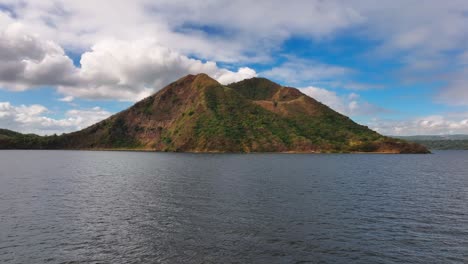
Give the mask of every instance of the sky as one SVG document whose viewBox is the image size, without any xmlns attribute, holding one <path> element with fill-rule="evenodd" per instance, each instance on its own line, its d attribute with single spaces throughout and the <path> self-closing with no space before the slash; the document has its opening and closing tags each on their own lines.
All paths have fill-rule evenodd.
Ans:
<svg viewBox="0 0 468 264">
<path fill-rule="evenodd" d="M 27 133 L 46 135 L 75 131 L 86 127 L 126 108 L 186 74 L 206 73 L 224 85 L 251 77 L 265 77 L 285 86 L 294 87 L 356 121 L 386 135 L 413 135 L 468 134 L 468 0 L 441 0 L 299 0 L 283 1 L 275 0 L 239 1 L 211 0 L 79 0 L 0 0 L 0 127 Z"/>
</svg>

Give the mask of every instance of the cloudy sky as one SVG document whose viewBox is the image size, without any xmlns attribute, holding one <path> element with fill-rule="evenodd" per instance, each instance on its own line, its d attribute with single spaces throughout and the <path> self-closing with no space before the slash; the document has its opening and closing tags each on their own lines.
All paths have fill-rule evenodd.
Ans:
<svg viewBox="0 0 468 264">
<path fill-rule="evenodd" d="M 202 1 L 156 0 L 0 0 L 0 127 L 25 132 L 48 134 L 67 132 L 83 128 L 130 106 L 136 101 L 155 92 L 170 82 L 189 73 L 206 73 L 225 84 L 256 76 L 266 77 L 283 85 L 295 87 L 359 122 L 387 135 L 443 134 L 468 133 L 468 0 L 441 0 L 391 0 L 385 1 L 363 0 L 302 0 L 282 1 L 272 0 L 242 1 L 206 0 Z"/>
</svg>

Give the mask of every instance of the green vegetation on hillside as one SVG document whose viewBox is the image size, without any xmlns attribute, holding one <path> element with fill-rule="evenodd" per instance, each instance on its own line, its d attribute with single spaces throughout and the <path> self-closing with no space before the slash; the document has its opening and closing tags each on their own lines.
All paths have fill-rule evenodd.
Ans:
<svg viewBox="0 0 468 264">
<path fill-rule="evenodd" d="M 0 148 L 39 149 L 139 149 L 161 151 L 221 152 L 373 152 L 396 153 L 427 153 L 427 149 L 417 144 L 382 136 L 366 127 L 358 124 L 293 88 L 283 87 L 264 78 L 255 78 L 224 86 L 204 74 L 186 76 L 169 85 L 157 93 L 137 103 L 132 107 L 94 125 L 79 131 L 58 136 L 49 136 L 25 135 L 6 130 L 0 130 Z"/>
<path fill-rule="evenodd" d="M 0 149 L 41 149 L 52 148 L 57 144 L 59 137 L 55 135 L 49 136 L 44 137 L 33 134 L 23 134 L 9 130 L 5 129 L 0 129 Z"/>
<path fill-rule="evenodd" d="M 235 83 L 229 85 L 229 87 L 233 89 L 248 99 L 255 100 L 266 100 L 272 97 L 280 88 L 278 84 L 274 83 L 267 79 L 263 78 L 254 78 Z"/>
</svg>

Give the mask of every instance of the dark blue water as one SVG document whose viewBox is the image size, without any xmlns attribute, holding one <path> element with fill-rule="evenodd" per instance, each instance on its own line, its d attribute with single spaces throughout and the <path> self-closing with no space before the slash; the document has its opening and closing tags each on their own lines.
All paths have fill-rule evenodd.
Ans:
<svg viewBox="0 0 468 264">
<path fill-rule="evenodd" d="M 258 154 L 238 155 L 63 151 L 0 151 L 0 263 L 426 263 L 468 263 L 468 151 L 439 151 L 432 155 L 322 155 Z"/>
</svg>

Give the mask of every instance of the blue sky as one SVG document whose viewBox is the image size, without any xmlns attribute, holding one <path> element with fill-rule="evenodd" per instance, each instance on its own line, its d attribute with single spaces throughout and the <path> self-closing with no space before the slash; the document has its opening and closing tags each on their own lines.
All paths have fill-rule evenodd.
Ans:
<svg viewBox="0 0 468 264">
<path fill-rule="evenodd" d="M 203 72 L 225 84 L 256 76 L 268 78 L 286 86 L 293 86 L 357 121 L 387 135 L 442 134 L 468 133 L 468 19 L 468 2 L 460 0 L 447 1 L 426 1 L 423 7 L 419 1 L 399 0 L 389 1 L 354 0 L 306 1 L 212 1 L 144 0 L 90 1 L 0 0 L 0 127 L 31 133 L 46 134 L 61 133 L 81 129 L 128 107 L 138 100 L 157 91 L 169 83 L 187 74 Z"/>
</svg>

